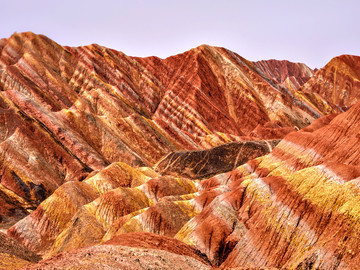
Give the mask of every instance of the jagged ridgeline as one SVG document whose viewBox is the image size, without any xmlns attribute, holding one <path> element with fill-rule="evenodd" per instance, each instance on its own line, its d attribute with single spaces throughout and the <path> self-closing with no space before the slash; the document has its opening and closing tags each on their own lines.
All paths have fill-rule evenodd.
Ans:
<svg viewBox="0 0 360 270">
<path fill-rule="evenodd" d="M 27 265 L 29 269 L 58 268 L 77 265 L 90 269 L 95 265 L 117 267 L 153 267 L 198 269 L 242 267 L 269 267 L 293 269 L 355 269 L 359 263 L 358 223 L 360 162 L 359 129 L 360 57 L 347 55 L 334 58 L 323 68 L 315 72 L 304 64 L 273 60 L 251 62 L 226 49 L 204 45 L 181 54 L 162 59 L 155 57 L 137 58 L 95 44 L 81 47 L 64 47 L 43 36 L 28 32 L 14 34 L 9 38 L 0 40 L 0 149 L 1 156 L 0 201 L 0 224 L 9 236 L 0 238 L 9 248 L 0 250 L 0 261 L 0 266 L 11 268 Z M 41 255 L 44 260 L 36 263 Z"/>
</svg>

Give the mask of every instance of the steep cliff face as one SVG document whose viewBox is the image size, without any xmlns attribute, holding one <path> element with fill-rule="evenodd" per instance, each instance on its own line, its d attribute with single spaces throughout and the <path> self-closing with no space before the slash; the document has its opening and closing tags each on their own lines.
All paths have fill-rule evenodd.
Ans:
<svg viewBox="0 0 360 270">
<path fill-rule="evenodd" d="M 261 70 L 252 63 L 228 50 L 204 45 L 184 53 L 164 59 L 154 57 L 144 58 L 129 57 L 122 53 L 95 44 L 76 48 L 64 47 L 44 36 L 26 32 L 12 35 L 9 39 L 0 39 L 0 150 L 1 154 L 0 213 L 0 222 L 12 222 L 24 216 L 65 182 L 83 180 L 90 172 L 100 170 L 112 163 L 120 161 L 133 166 L 152 166 L 161 158 L 172 151 L 207 149 L 221 144 L 244 139 L 279 139 L 297 128 L 303 127 L 330 110 L 323 110 L 322 103 L 309 102 L 302 93 L 293 93 L 269 78 L 267 74 L 273 76 L 268 70 Z M 281 70 L 281 76 L 292 70 Z M 292 72 L 302 78 L 302 72 Z"/>
</svg>

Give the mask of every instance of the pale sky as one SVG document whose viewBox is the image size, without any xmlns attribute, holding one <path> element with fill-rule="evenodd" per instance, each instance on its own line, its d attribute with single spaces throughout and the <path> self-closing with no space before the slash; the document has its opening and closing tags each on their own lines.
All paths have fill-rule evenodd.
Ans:
<svg viewBox="0 0 360 270">
<path fill-rule="evenodd" d="M 203 44 L 228 48 L 249 60 L 274 59 L 285 59 L 296 62 L 303 62 L 313 68 L 323 67 L 333 57 L 343 54 L 360 55 L 360 0 L 301 0 L 295 1 L 287 0 L 220 0 L 183 0 L 179 1 L 165 0 L 131 0 L 127 1 L 105 0 L 90 1 L 76 0 L 0 0 L 1 9 L 0 24 L 0 38 L 8 37 L 15 32 L 31 31 L 37 34 L 43 34 L 62 45 L 79 46 L 94 43 L 122 51 L 130 56 L 146 56 L 155 55 L 163 58 L 186 51 Z"/>
</svg>

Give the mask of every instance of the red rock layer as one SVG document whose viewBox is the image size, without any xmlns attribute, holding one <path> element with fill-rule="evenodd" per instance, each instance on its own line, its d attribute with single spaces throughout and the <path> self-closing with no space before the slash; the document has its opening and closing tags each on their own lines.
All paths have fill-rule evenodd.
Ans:
<svg viewBox="0 0 360 270">
<path fill-rule="evenodd" d="M 0 63 L 1 145 L 2 151 L 0 197 L 3 202 L 0 213 L 5 221 L 12 216 L 16 218 L 27 213 L 27 209 L 32 209 L 65 181 L 83 179 L 90 171 L 101 169 L 112 162 L 122 160 L 134 165 L 141 164 L 153 164 L 168 151 L 178 149 L 178 144 L 173 143 L 147 118 L 161 98 L 162 91 L 155 78 L 140 69 L 135 61 L 120 53 L 96 45 L 79 48 L 65 48 L 43 36 L 35 35 L 31 33 L 15 34 L 8 39 L 1 40 Z"/>
<path fill-rule="evenodd" d="M 145 231 L 171 237 L 175 236 L 181 228 L 187 222 L 224 190 L 216 184 L 212 190 L 209 185 L 199 186 L 191 180 L 171 177 L 160 177 L 154 172 L 149 169 L 134 169 L 123 163 L 114 163 L 96 174 L 92 174 L 82 182 L 69 182 L 62 185 L 32 213 L 9 229 L 8 234 L 20 240 L 33 250 L 41 254 L 52 255 L 59 252 L 98 243 L 103 240 L 107 240 L 116 235 L 121 235 L 128 232 L 140 232 Z M 208 150 L 208 155 L 221 156 L 227 161 L 235 160 L 237 165 L 246 162 L 248 157 L 243 156 L 239 157 L 242 153 L 238 147 L 251 151 L 264 151 L 268 153 L 279 141 L 251 141 L 249 150 L 244 143 L 229 148 L 232 144 L 219 147 L 215 150 Z M 189 155 L 200 167 L 209 166 L 209 160 Z M 217 164 L 215 159 L 212 170 L 212 175 L 221 172 L 225 169 Z M 177 168 L 175 163 L 184 164 L 183 160 L 179 158 L 171 163 Z M 226 170 L 232 169 L 236 165 L 233 165 Z M 237 151 L 224 151 L 230 149 Z M 192 161 L 188 158 L 188 162 Z"/>
<path fill-rule="evenodd" d="M 290 89 L 278 84 L 252 63 L 227 50 L 204 45 L 185 53 L 162 60 L 157 58 L 132 58 L 118 52 L 97 45 L 75 48 L 62 47 L 45 37 L 25 32 L 0 41 L 0 104 L 3 112 L 0 147 L 4 147 L 1 166 L 0 198 L 6 203 L 0 212 L 7 217 L 23 215 L 42 201 L 36 210 L 9 229 L 8 233 L 36 252 L 50 256 L 65 252 L 34 267 L 49 265 L 53 267 L 66 266 L 77 261 L 87 267 L 102 263 L 109 266 L 126 267 L 134 261 L 125 260 L 125 264 L 114 262 L 113 257 L 133 254 L 151 264 L 142 254 L 149 252 L 108 245 L 80 248 L 123 237 L 128 233 L 155 233 L 167 238 L 172 237 L 192 246 L 207 256 L 212 265 L 223 267 L 266 267 L 343 269 L 356 267 L 360 262 L 354 254 L 358 253 L 358 238 L 360 155 L 358 134 L 360 102 L 345 113 L 328 115 L 313 122 L 319 116 L 340 110 L 322 93 Z M 268 155 L 247 161 L 268 152 L 273 145 L 267 141 L 251 142 L 259 147 L 233 151 L 227 145 L 206 151 L 168 154 L 177 150 L 199 150 L 236 139 L 281 137 L 289 132 L 304 127 L 301 131 L 289 133 Z M 157 250 L 149 253 L 196 267 L 187 258 Z M 161 175 L 149 168 L 164 156 L 163 174 L 172 173 L 165 168 L 173 168 L 178 177 Z M 346 58 L 357 79 L 356 58 Z M 200 178 L 215 174 L 210 179 L 192 180 L 183 177 Z M 85 260 L 85 255 L 94 252 L 97 258 Z M 221 158 L 221 163 L 203 172 L 208 164 L 219 163 Z M 340 83 L 342 78 L 337 76 L 334 83 Z M 236 144 L 245 148 L 246 142 Z M 105 260 L 99 263 L 99 256 Z"/>
<path fill-rule="evenodd" d="M 263 125 L 268 122 L 278 123 L 282 126 L 291 127 L 295 125 L 295 117 L 301 127 L 307 124 L 305 118 L 312 119 L 318 114 L 307 108 L 308 104 L 303 102 L 302 98 L 297 98 L 272 81 L 249 61 L 225 49 L 204 45 L 185 53 L 168 58 L 162 61 L 156 58 L 135 59 L 150 70 L 161 70 L 161 75 L 166 86 L 167 91 L 154 116 L 155 121 L 166 119 L 171 115 L 176 117 L 173 124 L 178 128 L 196 136 L 207 136 L 205 126 L 210 130 L 216 129 L 217 131 L 240 135 L 249 134 L 259 123 Z M 184 121 L 187 114 L 196 121 Z M 292 113 L 284 114 L 288 107 L 292 107 Z M 154 72 L 155 76 L 161 76 Z M 187 104 L 186 108 L 181 104 Z M 221 123 L 216 119 L 222 119 Z M 279 101 L 278 105 L 273 105 Z"/>
<path fill-rule="evenodd" d="M 128 270 L 157 269 L 186 269 L 190 270 L 195 269 L 210 269 L 210 266 L 192 257 L 184 255 L 180 255 L 171 252 L 149 248 L 138 248 L 115 245 L 102 245 L 98 246 L 94 246 L 68 252 L 61 253 L 53 257 L 35 264 L 22 268 L 23 269 L 67 269 L 72 268 L 89 269 L 124 269 Z"/>
<path fill-rule="evenodd" d="M 310 100 L 313 100 L 321 98 L 325 100 L 334 108 L 339 107 L 340 111 L 345 111 L 355 104 L 359 97 L 360 81 L 359 83 L 360 75 L 360 57 L 351 55 L 343 55 L 334 58 L 324 67 L 317 71 L 315 75 L 305 84 L 299 90 L 308 96 Z"/>
<path fill-rule="evenodd" d="M 42 258 L 37 255 L 28 249 L 23 245 L 19 242 L 11 238 L 0 232 L 0 269 L 14 269 L 33 263 L 37 262 Z"/>
<path fill-rule="evenodd" d="M 285 60 L 281 61 L 272 59 L 270 60 L 265 60 L 254 62 L 254 65 L 270 78 L 286 87 L 287 89 L 297 90 L 305 83 L 314 75 L 314 71 L 303 63 L 295 63 Z"/>
<path fill-rule="evenodd" d="M 148 248 L 164 250 L 175 254 L 188 256 L 196 259 L 206 264 L 207 264 L 206 257 L 202 256 L 197 250 L 190 246 L 185 244 L 184 243 L 173 238 L 158 235 L 152 233 L 143 232 L 139 233 L 135 233 L 121 234 L 123 235 L 113 237 L 112 239 L 104 243 L 106 245 L 119 245 L 131 247 Z"/>
<path fill-rule="evenodd" d="M 358 251 L 358 203 L 360 191 L 358 184 L 360 173 L 360 150 L 358 141 L 360 102 L 347 112 L 316 120 L 311 126 L 289 135 L 277 145 L 270 154 L 251 161 L 228 173 L 220 174 L 208 179 L 193 182 L 189 180 L 166 177 L 143 179 L 128 166 L 126 170 L 134 176 L 129 183 L 138 183 L 132 188 L 121 187 L 105 191 L 102 196 L 73 212 L 73 216 L 52 241 L 52 254 L 114 239 L 115 241 L 130 232 L 149 232 L 174 238 L 192 246 L 207 257 L 212 265 L 227 269 L 233 267 L 303 269 L 321 268 L 328 269 L 355 269 L 359 262 L 355 255 Z M 34 239 L 32 230 L 26 229 L 27 220 L 22 225 L 16 224 L 9 232 L 17 232 L 21 239 Z M 99 190 L 102 177 L 95 175 L 82 182 Z M 107 180 L 103 180 L 101 186 L 105 186 L 116 175 L 109 172 L 102 175 L 114 175 Z M 57 200 L 56 193 L 46 200 L 41 206 Z M 41 231 L 42 222 L 33 223 L 37 231 Z M 149 175 L 155 175 L 149 170 L 142 170 Z M 58 214 L 66 208 L 59 208 Z"/>
<path fill-rule="evenodd" d="M 113 163 L 110 166 L 91 176 L 82 182 L 72 181 L 65 183 L 54 192 L 51 196 L 41 203 L 39 207 L 29 215 L 17 223 L 8 230 L 8 234 L 20 240 L 30 248 L 39 253 L 43 253 L 51 248 L 57 236 L 63 232 L 67 227 L 72 224 L 74 215 L 82 211 L 83 206 L 92 202 L 104 193 L 103 204 L 108 205 L 114 195 L 113 189 L 119 187 L 125 187 L 125 192 L 117 196 L 118 199 L 122 194 L 124 200 L 132 201 L 128 198 L 129 192 L 126 192 L 128 187 L 135 187 L 144 183 L 150 178 L 143 173 L 123 163 Z M 136 210 L 133 208 L 127 209 L 119 203 L 115 207 L 116 212 L 119 216 L 121 212 L 121 207 L 130 212 Z M 93 237 L 100 234 L 100 240 L 105 232 L 102 229 L 97 235 L 94 231 Z M 79 229 L 82 222 L 78 221 Z M 147 204 L 143 204 L 142 207 L 147 207 Z M 80 219 L 75 216 L 75 221 Z M 81 233 L 80 228 L 76 233 Z M 133 206 L 130 203 L 128 207 Z M 104 214 L 100 212 L 101 217 Z M 99 203 L 95 202 L 96 206 Z"/>
</svg>

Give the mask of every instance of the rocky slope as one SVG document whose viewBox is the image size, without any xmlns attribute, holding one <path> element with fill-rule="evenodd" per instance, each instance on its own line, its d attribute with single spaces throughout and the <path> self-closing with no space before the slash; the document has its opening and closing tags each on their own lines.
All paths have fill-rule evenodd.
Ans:
<svg viewBox="0 0 360 270">
<path fill-rule="evenodd" d="M 61 264 L 66 264 L 67 260 L 74 262 L 92 250 L 106 252 L 104 248 L 86 246 L 102 243 L 126 245 L 133 241 L 132 247 L 149 248 L 149 241 L 156 243 L 152 235 L 140 235 L 145 232 L 162 235 L 168 239 L 174 238 L 192 247 L 182 247 L 183 252 L 189 252 L 203 263 L 224 268 L 246 267 L 251 268 L 318 269 L 355 269 L 358 264 L 358 202 L 360 195 L 358 180 L 360 176 L 360 153 L 358 133 L 359 127 L 360 101 L 347 112 L 318 119 L 308 127 L 288 135 L 268 154 L 252 160 L 230 172 L 218 174 L 208 179 L 192 180 L 170 176 L 160 176 L 150 169 L 143 168 L 131 173 L 131 167 L 126 166 L 128 178 L 123 184 L 129 186 L 109 190 L 93 201 L 73 211 L 73 217 L 65 224 L 63 218 L 65 209 L 74 209 L 63 205 L 67 193 L 65 186 L 76 182 L 68 182 L 40 205 L 44 208 L 56 204 L 48 213 L 58 217 L 57 224 L 64 224 L 63 230 L 57 236 L 50 238 L 35 236 L 47 226 L 49 234 L 55 231 L 46 220 L 38 222 L 34 220 L 35 212 L 9 230 L 10 235 L 17 237 L 31 248 L 50 257 L 45 262 L 50 266 L 58 266 L 57 262 L 61 257 Z M 97 186 L 98 193 L 107 181 L 121 179 L 113 174 L 115 167 L 109 166 L 103 177 L 94 175 L 80 184 Z M 160 239 L 157 249 L 167 250 Z M 182 163 L 185 156 L 181 156 L 172 163 Z M 144 255 L 136 250 L 131 252 L 140 258 Z M 39 226 L 34 231 L 30 226 Z M 107 252 L 114 254 L 112 247 Z M 169 251 L 178 254 L 179 250 Z M 100 262 L 93 259 L 91 263 Z"/>
<path fill-rule="evenodd" d="M 63 251 L 98 243 L 106 239 L 107 240 L 119 230 L 127 231 L 127 226 L 132 231 L 145 231 L 173 237 L 189 219 L 190 219 L 214 197 L 213 191 L 204 190 L 202 195 L 197 198 L 197 192 L 201 192 L 203 188 L 201 183 L 185 178 L 181 178 L 157 173 L 150 168 L 133 168 L 124 163 L 113 163 L 101 171 L 90 176 L 82 182 L 74 181 L 67 182 L 57 189 L 51 196 L 41 203 L 36 210 L 9 229 L 8 233 L 12 236 L 19 239 L 37 253 L 47 256 Z M 182 169 L 174 163 L 185 164 L 189 162 L 197 163 L 204 169 L 197 173 L 203 176 L 207 167 L 207 173 L 216 174 L 236 168 L 235 164 L 231 161 L 237 159 L 237 163 L 243 164 L 249 159 L 240 158 L 245 148 L 249 157 L 258 157 L 270 152 L 272 148 L 279 141 L 250 141 L 246 147 L 243 143 L 234 143 L 217 147 L 217 152 L 212 149 L 190 152 L 190 155 L 179 156 L 175 161 L 170 161 L 173 165 L 172 169 L 180 175 Z M 226 168 L 219 166 L 219 159 L 204 160 L 203 156 L 218 156 L 218 152 L 223 152 L 222 164 L 226 164 L 228 159 L 231 167 Z M 158 166 L 158 171 L 167 160 L 166 156 Z M 229 146 L 233 146 L 228 152 Z"/>
<path fill-rule="evenodd" d="M 158 249 L 144 248 L 131 248 L 126 246 L 116 245 L 100 245 L 60 254 L 52 259 L 42 261 L 37 264 L 30 265 L 21 269 L 77 269 L 124 269 L 128 270 L 157 269 L 182 269 L 187 270 L 196 269 L 203 270 L 212 269 L 209 265 L 183 254 L 179 255 L 175 253 Z"/>
<path fill-rule="evenodd" d="M 347 112 L 339 115 L 315 130 L 305 130 L 290 134 L 268 155 L 254 161 L 246 168 L 239 168 L 243 175 L 237 179 L 237 197 L 226 196 L 223 203 L 230 200 L 233 206 L 231 210 L 240 222 L 240 228 L 236 233 L 236 229 L 229 233 L 224 243 L 234 247 L 221 265 L 225 267 L 246 265 L 286 267 L 290 269 L 356 269 L 359 258 L 355 255 L 358 251 L 357 236 L 360 230 L 357 224 L 359 191 L 358 179 L 360 175 L 358 137 L 360 104 L 359 102 Z M 184 229 L 184 235 L 178 238 L 188 238 L 187 242 L 196 237 L 193 231 Z M 219 253 L 213 252 L 214 261 L 219 258 Z"/>
<path fill-rule="evenodd" d="M 225 144 L 206 150 L 172 152 L 165 156 L 155 165 L 154 169 L 161 174 L 187 177 L 191 179 L 200 179 L 212 176 L 224 172 L 230 171 L 252 159 L 269 153 L 281 140 L 259 140 L 257 141 L 248 141 L 236 142 Z"/>
<path fill-rule="evenodd" d="M 17 268 L 37 262 L 42 258 L 37 255 L 24 246 L 24 245 L 17 241 L 0 232 L 0 269 L 13 269 Z"/>
<path fill-rule="evenodd" d="M 324 68 L 317 71 L 315 75 L 305 84 L 300 88 L 301 92 L 308 96 L 313 100 L 321 98 L 326 100 L 333 107 L 337 107 L 341 111 L 345 111 L 355 104 L 358 99 L 360 94 L 358 90 L 360 86 L 360 57 L 351 55 L 344 55 L 333 58 Z M 310 96 L 316 94 L 315 98 Z"/>
<path fill-rule="evenodd" d="M 284 86 L 289 89 L 296 91 L 314 75 L 314 71 L 303 63 L 296 63 L 290 62 L 286 60 L 280 61 L 272 59 L 270 60 L 265 60 L 254 62 L 254 65 L 270 78 Z"/>
<path fill-rule="evenodd" d="M 129 57 L 119 52 L 95 44 L 77 48 L 63 47 L 43 36 L 30 33 L 21 33 L 0 41 L 0 104 L 1 134 L 0 222 L 6 225 L 26 215 L 8 230 L 9 235 L 46 259 L 28 269 L 77 267 L 88 268 L 135 267 L 172 268 L 249 267 L 300 269 L 354 269 L 358 264 L 358 209 L 360 168 L 359 127 L 360 103 L 341 113 L 353 104 L 335 91 L 329 97 L 329 80 L 337 87 L 345 87 L 347 75 L 356 83 L 360 74 L 358 57 L 344 56 L 336 58 L 308 79 L 313 72 L 304 65 L 280 61 L 251 62 L 228 50 L 205 45 L 166 59 Z M 352 97 L 357 100 L 358 85 L 354 83 L 351 89 Z M 336 76 L 326 76 L 337 65 Z"/>
<path fill-rule="evenodd" d="M 245 139 L 279 139 L 295 129 L 304 127 L 317 118 L 333 111 L 323 106 L 323 101 L 314 99 L 310 102 L 304 93 L 291 91 L 268 77 L 294 76 L 300 81 L 311 72 L 302 65 L 296 64 L 297 71 L 292 72 L 290 68 L 281 70 L 281 75 L 274 75 L 273 69 L 258 68 L 255 64 L 226 49 L 203 45 L 184 53 L 164 59 L 153 57 L 143 58 L 129 57 L 122 53 L 95 44 L 76 48 L 64 47 L 44 36 L 27 33 L 16 33 L 9 38 L 0 40 L 0 150 L 1 154 L 0 213 L 0 222 L 13 222 L 26 215 L 65 182 L 82 180 L 91 172 L 100 170 L 112 163 L 121 161 L 133 166 L 152 166 L 161 158 L 172 151 L 205 149 L 225 143 Z"/>
</svg>

